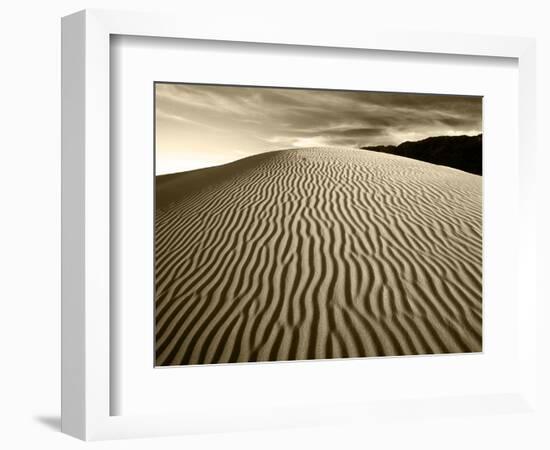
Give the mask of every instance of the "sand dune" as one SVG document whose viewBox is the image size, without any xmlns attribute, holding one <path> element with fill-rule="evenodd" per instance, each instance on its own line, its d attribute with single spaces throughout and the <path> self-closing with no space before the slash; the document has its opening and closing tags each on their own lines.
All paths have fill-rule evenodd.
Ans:
<svg viewBox="0 0 550 450">
<path fill-rule="evenodd" d="M 309 359 L 481 351 L 482 337 L 482 240 L 481 177 L 452 169 L 387 154 L 344 148 L 313 148 L 264 153 L 219 167 L 157 177 L 156 246 L 156 365 L 168 365 Z"/>
</svg>

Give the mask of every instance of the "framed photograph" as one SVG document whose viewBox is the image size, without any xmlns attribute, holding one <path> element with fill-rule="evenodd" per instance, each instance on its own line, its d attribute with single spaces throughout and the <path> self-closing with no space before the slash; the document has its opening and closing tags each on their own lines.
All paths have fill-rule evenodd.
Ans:
<svg viewBox="0 0 550 450">
<path fill-rule="evenodd" d="M 85 440 L 342 423 L 398 417 L 412 420 L 421 409 L 427 416 L 496 414 L 504 409 L 519 414 L 536 414 L 536 298 L 533 266 L 535 207 L 533 200 L 535 97 L 533 40 L 523 38 L 349 30 L 332 34 L 319 31 L 279 30 L 261 25 L 211 30 L 184 17 L 93 10 L 66 16 L 62 23 L 63 82 L 62 243 L 62 430 Z"/>
<path fill-rule="evenodd" d="M 155 367 L 246 362 L 311 360 L 360 357 L 482 352 L 482 97 L 468 96 L 170 83 L 156 82 L 154 91 L 155 115 Z"/>
</svg>

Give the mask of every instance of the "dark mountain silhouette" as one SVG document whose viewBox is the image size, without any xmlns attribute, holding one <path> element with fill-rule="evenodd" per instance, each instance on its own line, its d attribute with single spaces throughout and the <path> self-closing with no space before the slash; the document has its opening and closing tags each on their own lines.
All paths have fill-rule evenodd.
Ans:
<svg viewBox="0 0 550 450">
<path fill-rule="evenodd" d="M 391 145 L 387 146 L 373 146 L 361 147 L 362 149 L 396 155 L 415 159 L 435 164 L 447 166 L 477 175 L 482 175 L 482 134 L 475 136 L 444 136 L 432 137 L 413 142 L 407 141 L 395 146 Z"/>
</svg>

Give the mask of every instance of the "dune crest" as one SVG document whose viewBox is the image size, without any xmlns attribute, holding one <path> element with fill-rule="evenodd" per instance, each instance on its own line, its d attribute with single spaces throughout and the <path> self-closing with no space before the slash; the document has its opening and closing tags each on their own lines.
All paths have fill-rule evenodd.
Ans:
<svg viewBox="0 0 550 450">
<path fill-rule="evenodd" d="M 402 157 L 356 149 L 330 147 L 286 150 L 255 155 L 223 166 L 157 177 L 155 232 L 156 282 L 156 365 L 174 365 L 465 352 L 477 352 L 482 350 L 482 180 L 479 176 Z"/>
</svg>

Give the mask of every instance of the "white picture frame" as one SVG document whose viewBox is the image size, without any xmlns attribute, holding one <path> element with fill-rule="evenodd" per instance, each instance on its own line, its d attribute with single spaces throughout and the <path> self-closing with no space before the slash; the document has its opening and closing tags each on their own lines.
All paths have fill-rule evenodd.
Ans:
<svg viewBox="0 0 550 450">
<path fill-rule="evenodd" d="M 539 407 L 536 402 L 536 301 L 534 264 L 536 207 L 534 202 L 535 142 L 535 44 L 533 39 L 445 34 L 398 33 L 376 30 L 348 30 L 334 34 L 311 30 L 283 30 L 255 22 L 235 29 L 230 25 L 209 29 L 207 24 L 197 23 L 190 17 L 176 17 L 172 15 L 86 10 L 63 18 L 62 25 L 62 362 L 62 431 L 84 440 L 159 436 L 225 430 L 241 430 L 344 420 L 359 420 L 363 417 L 387 414 L 388 405 L 341 405 L 329 414 L 316 414 L 315 405 L 297 409 L 276 409 L 272 413 L 233 417 L 221 407 L 221 412 L 209 414 L 111 415 L 110 352 L 110 333 L 114 324 L 110 321 L 110 183 L 115 175 L 110 171 L 110 36 L 115 35 L 175 38 L 324 47 L 365 49 L 386 51 L 515 58 L 518 62 L 519 84 L 519 181 L 518 190 L 520 220 L 517 284 L 521 297 L 518 312 L 518 338 L 521 348 L 519 374 L 516 390 L 481 400 L 478 395 L 458 401 L 451 399 L 429 400 L 435 410 L 460 410 L 462 414 L 493 413 L 505 408 L 536 412 Z"/>
</svg>

